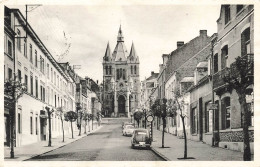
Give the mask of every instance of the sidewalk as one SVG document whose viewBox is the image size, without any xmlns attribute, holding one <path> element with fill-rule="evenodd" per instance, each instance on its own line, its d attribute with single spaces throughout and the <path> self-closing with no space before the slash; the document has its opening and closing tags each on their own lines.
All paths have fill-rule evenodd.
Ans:
<svg viewBox="0 0 260 167">
<path fill-rule="evenodd" d="M 241 152 L 229 150 L 217 147 L 212 147 L 209 145 L 199 142 L 188 140 L 187 141 L 187 156 L 195 159 L 186 159 L 185 161 L 189 160 L 190 161 L 243 161 L 243 153 Z M 183 158 L 184 154 L 184 139 L 180 139 L 168 133 L 165 133 L 164 147 L 166 147 L 167 148 L 162 148 L 162 132 L 155 129 L 153 129 L 153 138 L 154 142 L 152 144 L 152 150 L 166 160 L 171 161 L 175 161 L 180 159 L 177 158 Z M 252 159 L 253 161 L 253 156 Z"/>
<path fill-rule="evenodd" d="M 10 147 L 5 147 L 4 150 L 4 160 L 7 161 L 23 161 L 44 153 L 46 153 L 56 149 L 64 146 L 68 144 L 76 141 L 100 129 L 103 126 L 100 126 L 93 130 L 94 131 L 87 132 L 87 134 L 82 133 L 81 136 L 78 136 L 78 131 L 74 131 L 74 136 L 73 140 L 71 134 L 69 134 L 65 135 L 65 142 L 62 142 L 62 136 L 57 136 L 59 137 L 52 138 L 52 146 L 50 147 L 48 147 L 48 140 L 44 141 L 42 141 L 28 145 L 23 146 L 19 147 L 15 147 L 14 150 L 15 158 L 13 159 L 10 158 Z"/>
</svg>

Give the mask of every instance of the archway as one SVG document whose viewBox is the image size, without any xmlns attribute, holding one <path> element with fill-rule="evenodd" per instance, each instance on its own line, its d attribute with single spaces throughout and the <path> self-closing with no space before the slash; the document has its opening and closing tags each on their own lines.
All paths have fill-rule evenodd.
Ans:
<svg viewBox="0 0 260 167">
<path fill-rule="evenodd" d="M 119 116 L 118 114 L 119 117 L 124 115 L 125 117 L 125 97 L 121 95 L 118 97 L 118 110 Z"/>
</svg>

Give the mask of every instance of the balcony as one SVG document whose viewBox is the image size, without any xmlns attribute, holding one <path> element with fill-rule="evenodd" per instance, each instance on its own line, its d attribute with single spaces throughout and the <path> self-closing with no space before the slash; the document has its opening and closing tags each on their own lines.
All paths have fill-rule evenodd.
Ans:
<svg viewBox="0 0 260 167">
<path fill-rule="evenodd" d="M 246 55 L 241 57 L 242 61 L 240 61 L 240 64 L 235 64 L 238 62 L 232 62 L 234 63 L 230 64 L 230 68 L 225 68 L 218 72 L 213 75 L 213 90 L 218 90 L 219 88 L 223 88 L 227 86 L 228 85 L 223 79 L 224 76 L 228 75 L 232 75 L 232 77 L 238 78 L 242 75 L 246 76 L 248 79 L 248 81 L 253 83 L 254 74 L 254 54 L 246 54 Z M 245 66 L 245 69 L 249 69 L 244 71 L 242 72 L 244 73 L 240 73 L 240 71 L 238 69 L 239 67 L 244 68 L 241 66 Z M 252 67 L 253 65 L 253 68 L 250 67 Z"/>
</svg>

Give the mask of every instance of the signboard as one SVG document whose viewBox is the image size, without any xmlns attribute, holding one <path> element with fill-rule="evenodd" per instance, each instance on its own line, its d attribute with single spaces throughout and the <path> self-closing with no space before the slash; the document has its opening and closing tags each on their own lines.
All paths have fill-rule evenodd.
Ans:
<svg viewBox="0 0 260 167">
<path fill-rule="evenodd" d="M 152 115 L 148 115 L 147 118 L 147 119 L 148 122 L 152 122 L 153 120 L 153 116 Z"/>
<path fill-rule="evenodd" d="M 209 106 L 209 110 L 217 110 L 218 109 L 218 105 L 216 104 L 214 104 L 210 103 Z"/>
</svg>

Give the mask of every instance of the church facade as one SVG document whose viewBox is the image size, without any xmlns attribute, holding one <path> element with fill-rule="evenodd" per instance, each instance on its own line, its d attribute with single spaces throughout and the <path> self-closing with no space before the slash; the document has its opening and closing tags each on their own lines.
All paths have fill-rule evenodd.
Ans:
<svg viewBox="0 0 260 167">
<path fill-rule="evenodd" d="M 107 45 L 106 51 L 103 60 L 103 109 L 105 117 L 129 117 L 139 108 L 140 104 L 140 90 L 139 67 L 139 58 L 136 53 L 135 48 L 133 42 L 131 47 L 130 52 L 128 52 L 124 43 L 124 38 L 123 33 L 120 26 L 117 38 L 117 42 L 116 46 L 114 50 L 111 55 L 109 43 Z"/>
</svg>

